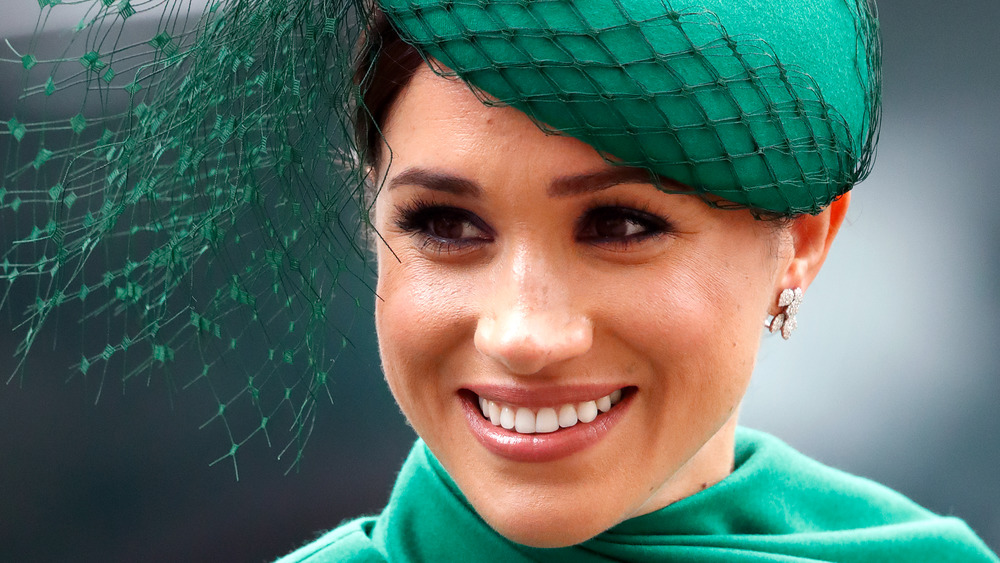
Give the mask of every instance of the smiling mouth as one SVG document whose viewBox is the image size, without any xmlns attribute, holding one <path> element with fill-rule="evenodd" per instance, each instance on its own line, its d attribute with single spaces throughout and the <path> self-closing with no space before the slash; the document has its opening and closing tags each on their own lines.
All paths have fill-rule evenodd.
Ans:
<svg viewBox="0 0 1000 563">
<path fill-rule="evenodd" d="M 609 411 L 623 399 L 623 389 L 618 389 L 607 395 L 594 400 L 535 409 L 498 402 L 476 395 L 476 399 L 483 417 L 493 425 L 521 434 L 542 434 L 551 433 L 580 424 L 588 424 L 596 420 Z"/>
</svg>

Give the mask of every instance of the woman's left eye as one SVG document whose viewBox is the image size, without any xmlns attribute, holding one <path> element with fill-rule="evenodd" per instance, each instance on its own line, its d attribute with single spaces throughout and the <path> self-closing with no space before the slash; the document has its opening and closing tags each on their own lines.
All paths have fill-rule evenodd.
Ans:
<svg viewBox="0 0 1000 563">
<path fill-rule="evenodd" d="M 614 244 L 618 245 L 629 244 L 672 231 L 670 223 L 663 219 L 650 213 L 633 208 L 612 206 L 614 207 L 598 207 L 587 212 L 579 221 L 577 233 L 577 238 L 586 242 L 601 244 Z"/>
</svg>

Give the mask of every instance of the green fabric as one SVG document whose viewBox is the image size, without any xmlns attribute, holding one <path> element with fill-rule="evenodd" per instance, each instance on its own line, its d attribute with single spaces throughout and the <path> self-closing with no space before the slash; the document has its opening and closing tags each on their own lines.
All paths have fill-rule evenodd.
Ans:
<svg viewBox="0 0 1000 563">
<path fill-rule="evenodd" d="M 877 24 L 865 0 L 703 0 L 696 2 L 633 0 L 532 1 L 514 0 L 380 0 L 380 4 L 405 39 L 496 100 L 517 107 L 547 127 L 585 141 L 616 162 L 643 167 L 736 204 L 782 214 L 816 213 L 867 175 L 877 127 L 880 83 Z"/>
<path fill-rule="evenodd" d="M 418 440 L 402 470 L 388 505 L 380 516 L 350 521 L 282 559 L 279 563 L 341 561 L 536 561 L 570 562 L 613 561 L 753 562 L 762 561 L 807 562 L 998 562 L 997 558 L 959 518 L 937 516 L 897 493 L 870 481 L 834 470 L 804 456 L 772 436 L 742 428 L 737 432 L 736 467 L 731 475 L 716 485 L 656 512 L 627 521 L 582 544 L 562 549 L 531 549 L 506 540 L 486 525 L 477 515 L 423 443 Z"/>
</svg>

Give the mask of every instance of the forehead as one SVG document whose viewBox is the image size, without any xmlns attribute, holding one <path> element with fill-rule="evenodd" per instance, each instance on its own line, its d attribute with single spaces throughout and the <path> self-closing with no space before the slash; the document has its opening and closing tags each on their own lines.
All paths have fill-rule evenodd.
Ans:
<svg viewBox="0 0 1000 563">
<path fill-rule="evenodd" d="M 595 149 L 575 138 L 546 133 L 524 113 L 512 107 L 487 104 L 466 83 L 457 78 L 440 76 L 426 66 L 422 66 L 404 89 L 389 112 L 383 130 L 393 160 L 402 159 L 412 164 L 467 167 L 472 164 L 488 169 L 490 164 L 533 166 L 555 159 L 565 173 L 589 171 L 612 168 Z"/>
<path fill-rule="evenodd" d="M 477 121 L 488 122 L 497 121 L 501 124 L 508 121 L 530 120 L 527 116 L 513 108 L 500 105 L 488 105 L 492 100 L 484 93 L 474 93 L 472 87 L 458 77 L 440 75 L 425 64 L 419 67 L 403 89 L 387 115 L 385 127 L 386 133 L 401 122 L 405 124 L 413 124 L 419 122 L 446 122 L 459 119 L 469 123 Z"/>
</svg>

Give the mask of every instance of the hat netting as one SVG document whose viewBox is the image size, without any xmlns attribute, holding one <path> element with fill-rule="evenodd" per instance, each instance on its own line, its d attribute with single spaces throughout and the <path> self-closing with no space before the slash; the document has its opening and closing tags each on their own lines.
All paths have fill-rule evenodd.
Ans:
<svg viewBox="0 0 1000 563">
<path fill-rule="evenodd" d="M 19 93 L 0 89 L 0 153 L 4 154 L 0 199 L 0 313 L 19 341 L 11 381 L 31 374 L 30 359 L 43 350 L 79 349 L 72 371 L 102 381 L 111 370 L 125 378 L 164 376 L 180 385 L 207 387 L 219 406 L 209 422 L 225 425 L 231 443 L 220 459 L 232 458 L 252 436 L 290 431 L 286 447 L 297 463 L 315 418 L 317 398 L 328 397 L 338 356 L 349 348 L 352 320 L 371 309 L 363 169 L 353 135 L 352 108 L 359 98 L 351 68 L 373 5 L 361 0 L 16 0 L 19 10 L 40 9 L 34 34 L 9 39 L 3 65 L 19 65 Z M 866 175 L 872 160 L 879 115 L 879 44 L 873 9 L 866 0 L 695 2 L 639 0 L 383 0 L 378 3 L 398 29 L 441 72 L 459 74 L 487 103 L 517 106 L 552 133 L 572 135 L 594 146 L 611 162 L 642 167 L 691 187 L 713 203 L 784 215 L 817 212 Z M 65 322 L 107 335 L 102 347 L 58 338 Z M 72 8 L 79 22 L 73 29 L 48 29 L 49 18 Z"/>
<path fill-rule="evenodd" d="M 817 213 L 867 175 L 872 162 L 880 112 L 880 46 L 874 7 L 868 0 L 705 0 L 691 1 L 649 0 L 491 0 L 383 0 L 379 3 L 406 40 L 437 61 L 439 72 L 456 74 L 479 89 L 483 102 L 516 106 L 550 131 L 577 137 L 599 150 L 612 163 L 642 167 L 713 197 L 710 202 L 782 215 Z"/>
<path fill-rule="evenodd" d="M 10 380 L 33 375 L 30 359 L 57 344 L 61 353 L 80 348 L 71 369 L 76 375 L 103 380 L 109 371 L 130 378 L 164 376 L 176 385 L 208 388 L 219 404 L 210 422 L 224 425 L 232 442 L 221 458 L 232 457 L 251 436 L 291 432 L 278 446 L 298 457 L 313 425 L 316 400 L 329 394 L 330 375 L 342 350 L 350 349 L 349 330 L 359 311 L 371 311 L 372 293 L 362 238 L 361 178 L 347 108 L 353 97 L 351 62 L 364 19 L 360 2 L 266 0 L 209 2 L 100 0 L 84 2 L 87 8 L 75 28 L 46 31 L 46 20 L 81 5 L 42 0 L 38 26 L 31 36 L 9 38 L 4 63 L 21 65 L 20 97 L 3 99 L 3 173 L 0 188 L 0 323 L 20 339 Z M 104 332 L 108 337 L 101 347 L 59 340 L 64 323 L 82 323 L 83 333 Z M 38 9 L 37 3 L 24 1 L 19 9 Z"/>
</svg>

